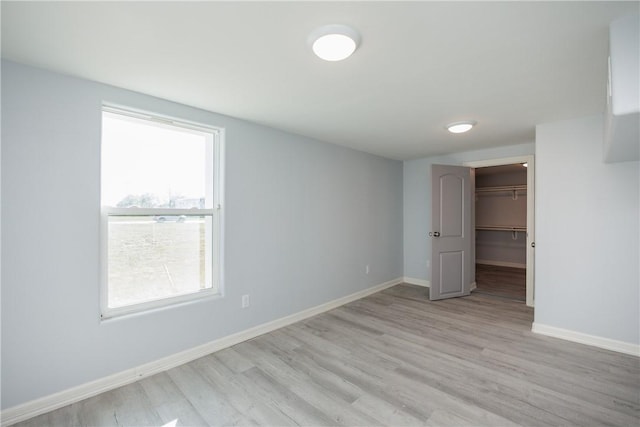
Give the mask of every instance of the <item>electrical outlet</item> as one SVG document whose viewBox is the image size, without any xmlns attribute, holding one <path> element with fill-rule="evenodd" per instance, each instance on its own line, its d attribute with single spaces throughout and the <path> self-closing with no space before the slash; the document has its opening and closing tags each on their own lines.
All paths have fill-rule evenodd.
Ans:
<svg viewBox="0 0 640 427">
<path fill-rule="evenodd" d="M 370 272 L 370 266 L 368 265 L 366 265 L 365 270 L 365 274 L 369 274 Z"/>
<path fill-rule="evenodd" d="M 248 308 L 250 304 L 249 299 L 249 295 L 247 294 L 242 296 L 242 308 Z"/>
</svg>

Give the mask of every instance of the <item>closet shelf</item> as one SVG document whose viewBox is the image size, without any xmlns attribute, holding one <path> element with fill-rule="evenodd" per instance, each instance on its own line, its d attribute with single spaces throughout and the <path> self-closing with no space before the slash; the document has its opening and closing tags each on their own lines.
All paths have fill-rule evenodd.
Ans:
<svg viewBox="0 0 640 427">
<path fill-rule="evenodd" d="M 506 186 L 484 187 L 480 187 L 475 189 L 475 199 L 477 202 L 479 198 L 478 196 L 483 193 L 511 193 L 512 200 L 518 200 L 518 193 L 521 192 L 526 193 L 527 189 L 527 185 L 516 185 L 512 186 Z"/>
<path fill-rule="evenodd" d="M 514 186 L 507 186 L 485 187 L 479 187 L 475 189 L 476 193 L 493 192 L 502 192 L 521 191 L 525 191 L 526 193 L 527 187 L 526 185 L 516 185 Z"/>
<path fill-rule="evenodd" d="M 476 225 L 475 229 L 478 230 L 487 230 L 508 231 L 527 231 L 527 227 L 525 226 L 509 226 L 487 225 Z"/>
</svg>

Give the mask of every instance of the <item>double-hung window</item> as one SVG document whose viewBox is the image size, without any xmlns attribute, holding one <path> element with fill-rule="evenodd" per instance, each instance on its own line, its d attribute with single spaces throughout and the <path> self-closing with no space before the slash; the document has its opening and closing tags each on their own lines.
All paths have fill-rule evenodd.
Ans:
<svg viewBox="0 0 640 427">
<path fill-rule="evenodd" d="M 101 183 L 102 226 L 102 284 L 101 301 L 102 317 L 109 317 L 217 294 L 221 291 L 221 165 L 221 129 L 104 106 L 102 113 Z"/>
</svg>

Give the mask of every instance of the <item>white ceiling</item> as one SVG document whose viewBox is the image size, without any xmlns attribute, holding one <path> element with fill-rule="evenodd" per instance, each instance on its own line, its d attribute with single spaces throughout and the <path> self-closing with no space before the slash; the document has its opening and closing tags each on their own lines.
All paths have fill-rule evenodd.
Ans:
<svg viewBox="0 0 640 427">
<path fill-rule="evenodd" d="M 604 112 L 605 105 L 608 26 L 613 19 L 638 11 L 639 2 L 41 2 L 2 2 L 2 56 L 15 61 L 95 80 L 395 159 L 405 159 L 534 141 L 535 124 Z M 351 58 L 335 64 L 314 57 L 306 41 L 310 31 L 329 22 L 353 25 L 362 35 L 362 44 Z M 444 124 L 465 119 L 477 120 L 479 125 L 467 134 L 447 134 Z"/>
</svg>

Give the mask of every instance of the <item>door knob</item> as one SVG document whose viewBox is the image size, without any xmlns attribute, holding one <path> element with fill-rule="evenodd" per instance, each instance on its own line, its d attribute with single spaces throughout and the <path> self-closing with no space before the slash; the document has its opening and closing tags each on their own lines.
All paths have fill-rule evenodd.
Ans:
<svg viewBox="0 0 640 427">
<path fill-rule="evenodd" d="M 535 242 L 532 242 L 531 245 L 532 248 L 535 248 Z"/>
<path fill-rule="evenodd" d="M 440 237 L 440 232 L 436 232 L 438 231 L 434 232 L 429 232 L 429 236 L 432 237 Z"/>
</svg>

